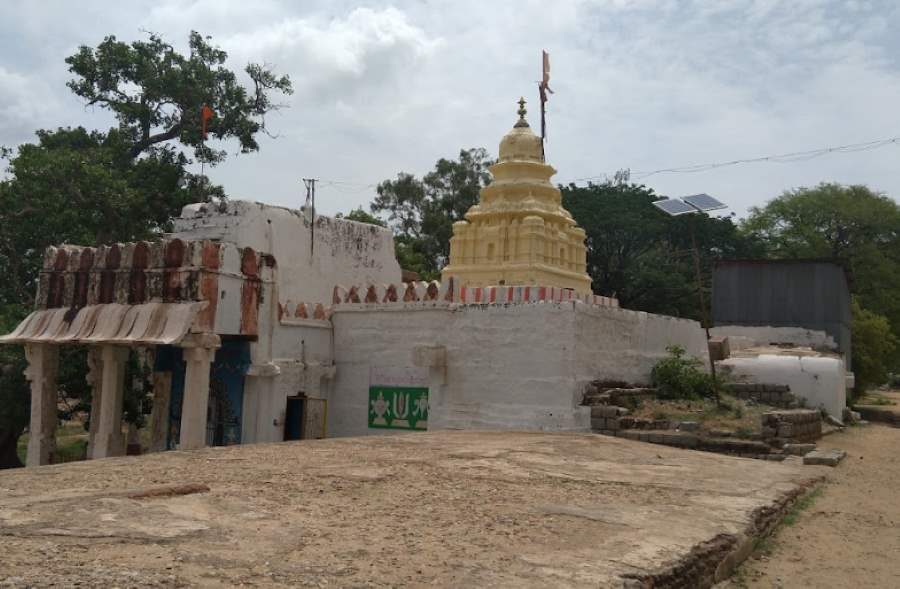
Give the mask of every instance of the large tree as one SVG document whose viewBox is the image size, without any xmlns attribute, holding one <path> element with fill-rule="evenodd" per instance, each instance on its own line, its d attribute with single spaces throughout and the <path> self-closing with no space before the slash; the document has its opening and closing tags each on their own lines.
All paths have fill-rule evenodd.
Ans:
<svg viewBox="0 0 900 589">
<path fill-rule="evenodd" d="M 68 83 L 69 88 L 90 105 L 98 105 L 113 112 L 129 144 L 128 155 L 137 157 L 152 147 L 173 140 L 192 148 L 197 156 L 212 162 L 222 161 L 225 151 L 215 151 L 204 145 L 201 129 L 201 112 L 205 105 L 216 113 L 209 125 L 209 134 L 218 139 L 237 138 L 243 153 L 258 150 L 257 134 L 265 129 L 265 115 L 279 106 L 272 98 L 275 93 L 292 94 L 292 84 L 287 76 L 278 76 L 264 66 L 250 63 L 244 70 L 252 85 L 249 89 L 240 84 L 235 73 L 224 65 L 227 58 L 226 52 L 208 43 L 209 39 L 192 30 L 189 37 L 189 55 L 184 56 L 158 36 L 151 34 L 148 40 L 125 43 L 110 35 L 95 48 L 84 46 L 66 60 L 70 72 L 77 76 Z"/>
<path fill-rule="evenodd" d="M 243 152 L 259 149 L 256 137 L 265 130 L 264 115 L 277 107 L 273 95 L 292 92 L 290 80 L 254 63 L 245 68 L 251 87 L 242 86 L 233 72 L 224 66 L 227 55 L 197 33 L 190 33 L 190 55 L 181 55 L 157 36 L 128 45 L 108 36 L 97 48 L 82 47 L 66 61 L 74 77 L 68 86 L 88 103 L 111 111 L 117 117 L 117 126 L 106 131 L 88 131 L 80 127 L 37 132 L 37 142 L 1 152 L 8 161 L 8 178 L 0 183 L 0 285 L 0 327 L 5 333 L 24 317 L 32 304 L 43 250 L 56 243 L 97 244 L 145 239 L 160 235 L 185 204 L 225 194 L 221 187 L 212 186 L 189 169 L 192 155 L 213 165 L 222 161 L 226 152 L 212 150 L 203 143 L 200 116 L 204 105 L 216 112 L 209 122 L 209 132 L 215 139 L 237 139 Z M 15 455 L 15 443 L 27 423 L 28 389 L 19 375 L 24 362 L 21 349 L 6 347 L 0 353 L 0 468 L 21 465 Z M 68 362 L 78 370 L 61 372 L 60 390 L 69 395 L 84 395 L 84 360 Z"/>
<path fill-rule="evenodd" d="M 484 148 L 461 150 L 457 160 L 439 158 L 433 170 L 420 179 L 410 174 L 400 173 L 395 180 L 385 180 L 377 186 L 377 195 L 370 209 L 375 213 L 386 214 L 390 225 L 394 231 L 397 255 L 402 267 L 416 272 L 425 279 L 437 279 L 449 256 L 449 241 L 452 236 L 452 223 L 463 219 L 467 210 L 478 201 L 480 190 L 492 180 L 488 168 L 494 163 Z"/>
</svg>

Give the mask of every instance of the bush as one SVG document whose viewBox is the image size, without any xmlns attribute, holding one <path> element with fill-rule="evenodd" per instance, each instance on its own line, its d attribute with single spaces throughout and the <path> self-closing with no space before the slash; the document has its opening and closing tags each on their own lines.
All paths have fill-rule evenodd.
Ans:
<svg viewBox="0 0 900 589">
<path fill-rule="evenodd" d="M 887 318 L 862 308 L 854 297 L 851 302 L 852 314 L 852 367 L 855 377 L 854 394 L 860 397 L 869 389 L 888 382 L 893 358 L 900 343 L 891 330 L 890 324 Z"/>
<path fill-rule="evenodd" d="M 713 377 L 702 370 L 703 363 L 698 358 L 685 356 L 685 349 L 677 345 L 673 345 L 666 348 L 670 356 L 658 362 L 653 368 L 651 374 L 652 384 L 657 390 L 657 396 L 662 399 L 687 399 L 714 398 L 718 397 L 718 384 Z"/>
</svg>

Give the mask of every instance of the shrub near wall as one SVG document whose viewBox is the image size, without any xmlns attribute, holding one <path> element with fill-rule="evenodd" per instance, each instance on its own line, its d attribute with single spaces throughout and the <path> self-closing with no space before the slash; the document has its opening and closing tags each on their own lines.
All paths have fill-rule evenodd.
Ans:
<svg viewBox="0 0 900 589">
<path fill-rule="evenodd" d="M 695 357 L 686 357 L 684 347 L 673 345 L 666 348 L 670 355 L 656 364 L 651 371 L 652 384 L 657 390 L 657 397 L 661 399 L 685 399 L 718 398 L 718 385 L 713 377 L 701 370 L 703 363 Z"/>
</svg>

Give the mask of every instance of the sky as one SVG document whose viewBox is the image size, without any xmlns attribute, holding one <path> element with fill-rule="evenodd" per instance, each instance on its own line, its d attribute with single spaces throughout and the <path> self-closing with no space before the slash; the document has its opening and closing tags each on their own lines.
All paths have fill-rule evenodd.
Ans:
<svg viewBox="0 0 900 589">
<path fill-rule="evenodd" d="M 800 162 L 743 164 L 694 173 L 644 174 L 653 170 L 810 150 L 900 136 L 900 34 L 900 3 L 893 0 L 625 0 L 348 2 L 305 0 L 167 0 L 118 2 L 5 0 L 0 6 L 0 145 L 10 147 L 33 140 L 35 129 L 74 125 L 105 129 L 113 123 L 107 112 L 87 107 L 64 86 L 70 77 L 64 59 L 82 45 L 96 46 L 109 34 L 127 42 L 145 38 L 150 30 L 185 50 L 190 30 L 199 31 L 229 53 L 228 66 L 240 71 L 249 62 L 264 63 L 292 78 L 296 92 L 282 101 L 288 106 L 266 118 L 274 137 L 261 137 L 259 153 L 239 154 L 236 142 L 219 145 L 234 155 L 208 173 L 231 197 L 296 207 L 304 202 L 303 176 L 320 178 L 316 209 L 325 215 L 369 205 L 377 183 L 402 171 L 422 176 L 442 157 L 455 157 L 461 148 L 486 147 L 495 157 L 500 139 L 515 123 L 518 96 L 526 96 L 532 128 L 539 129 L 536 83 L 541 75 L 541 49 L 550 52 L 552 95 L 548 104 L 547 160 L 559 171 L 554 180 L 561 183 L 603 177 L 625 168 L 660 195 L 674 196 L 706 192 L 727 203 L 738 217 L 787 190 L 828 181 L 865 184 L 896 199 L 900 197 L 899 144 L 853 153 L 834 153 Z"/>
</svg>

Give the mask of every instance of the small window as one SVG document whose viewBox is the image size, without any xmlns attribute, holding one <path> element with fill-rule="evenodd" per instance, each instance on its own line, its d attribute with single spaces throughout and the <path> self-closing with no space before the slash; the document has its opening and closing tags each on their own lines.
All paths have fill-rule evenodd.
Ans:
<svg viewBox="0 0 900 589">
<path fill-rule="evenodd" d="M 487 258 L 490 262 L 494 260 L 495 250 L 495 244 L 493 243 L 489 243 L 488 245 L 487 254 Z"/>
</svg>

